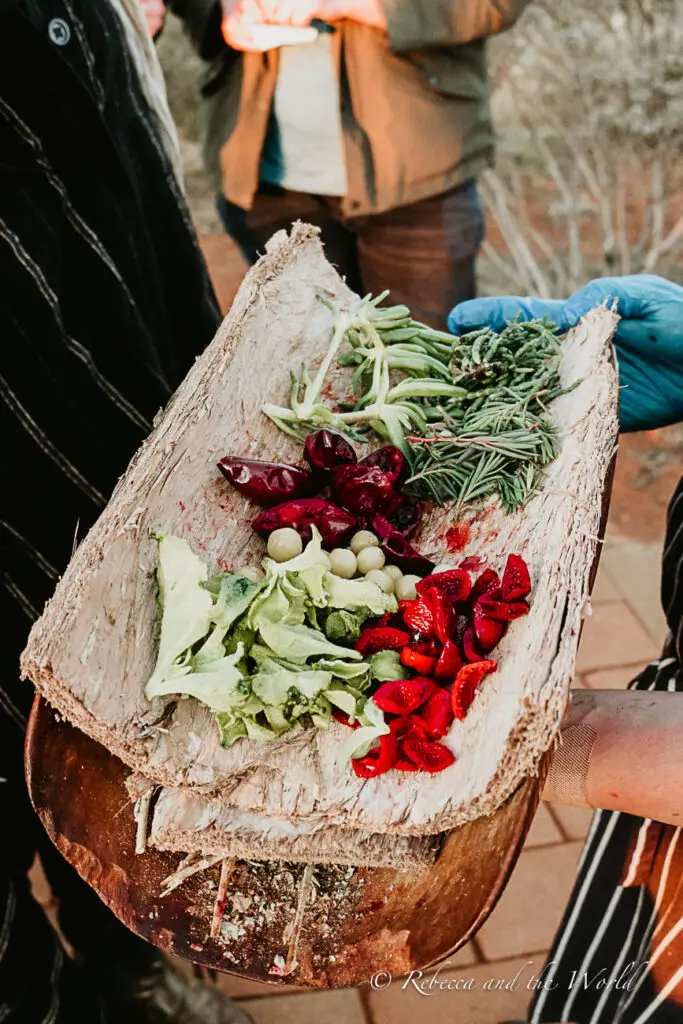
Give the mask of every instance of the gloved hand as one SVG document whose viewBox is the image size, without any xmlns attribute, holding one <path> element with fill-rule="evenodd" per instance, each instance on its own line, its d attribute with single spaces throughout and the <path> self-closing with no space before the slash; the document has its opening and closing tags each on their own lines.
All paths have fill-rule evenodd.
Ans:
<svg viewBox="0 0 683 1024">
<path fill-rule="evenodd" d="M 620 319 L 615 339 L 620 381 L 620 423 L 623 432 L 658 428 L 683 420 L 683 287 L 651 274 L 595 279 L 566 300 L 507 297 L 474 299 L 462 303 L 453 309 L 448 319 L 449 329 L 458 335 L 485 325 L 499 331 L 520 313 L 525 320 L 545 316 L 565 331 L 576 325 L 584 314 L 607 298 L 617 298 Z"/>
</svg>

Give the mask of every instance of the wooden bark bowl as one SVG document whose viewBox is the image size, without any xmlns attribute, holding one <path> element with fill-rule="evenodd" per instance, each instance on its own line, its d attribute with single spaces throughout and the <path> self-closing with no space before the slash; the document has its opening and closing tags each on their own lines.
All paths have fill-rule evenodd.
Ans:
<svg viewBox="0 0 683 1024">
<path fill-rule="evenodd" d="M 102 746 L 59 717 L 39 696 L 35 699 L 26 739 L 26 776 L 33 805 L 56 847 L 124 924 L 161 949 L 200 964 L 255 980 L 326 988 L 361 984 L 380 971 L 398 975 L 436 963 L 453 953 L 473 935 L 487 918 L 508 881 L 537 806 L 542 778 L 528 778 L 495 813 L 447 833 L 438 862 L 424 872 L 385 869 L 315 867 L 317 885 L 311 885 L 311 867 L 270 863 L 257 870 L 238 861 L 232 874 L 221 938 L 209 938 L 219 866 L 194 876 L 164 898 L 159 898 L 162 880 L 176 869 L 180 855 L 151 850 L 135 855 L 135 823 L 125 782 L 130 770 Z M 258 905 L 274 907 L 263 926 L 251 927 Z M 239 965 L 231 963 L 230 936 L 238 939 Z"/>
</svg>

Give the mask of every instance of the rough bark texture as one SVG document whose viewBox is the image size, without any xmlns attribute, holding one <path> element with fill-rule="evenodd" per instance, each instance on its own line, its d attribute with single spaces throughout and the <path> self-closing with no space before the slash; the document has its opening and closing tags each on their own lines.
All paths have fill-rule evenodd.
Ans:
<svg viewBox="0 0 683 1024">
<path fill-rule="evenodd" d="M 367 833 L 356 829 L 346 829 L 308 821 L 294 822 L 253 812 L 237 811 L 218 799 L 213 800 L 187 792 L 163 788 L 156 802 L 149 839 L 160 850 L 197 851 L 204 855 L 220 854 L 225 857 L 312 863 L 316 864 L 329 863 L 395 868 L 400 870 L 425 868 L 434 863 L 440 846 L 440 837 L 393 836 Z"/>
<path fill-rule="evenodd" d="M 297 224 L 288 239 L 282 235 L 246 277 L 234 305 L 210 347 L 197 362 L 118 485 L 107 508 L 75 554 L 55 594 L 32 631 L 22 662 L 24 670 L 54 707 L 134 768 L 159 784 L 217 794 L 234 809 L 376 833 L 424 835 L 437 833 L 495 810 L 537 766 L 556 733 L 573 670 L 582 618 L 589 608 L 589 581 L 596 554 L 606 483 L 616 444 L 618 388 L 610 340 L 618 318 L 604 307 L 593 311 L 565 339 L 562 375 L 565 384 L 583 378 L 579 388 L 556 401 L 551 409 L 562 439 L 561 454 L 549 468 L 543 490 L 518 514 L 505 516 L 495 504 L 473 518 L 464 555 L 477 552 L 501 569 L 510 550 L 521 553 L 529 564 L 534 585 L 531 615 L 514 623 L 497 652 L 501 669 L 486 679 L 465 722 L 456 722 L 446 741 L 456 754 L 456 764 L 436 776 L 400 776 L 394 772 L 370 781 L 339 773 L 335 756 L 345 728 L 335 722 L 328 731 L 311 730 L 277 742 L 241 742 L 222 750 L 211 715 L 194 700 L 148 704 L 141 693 L 156 659 L 155 546 L 149 531 L 165 530 L 186 537 L 214 569 L 243 566 L 263 556 L 263 542 L 249 528 L 254 509 L 223 482 L 214 466 L 221 454 L 238 453 L 289 460 L 300 458 L 300 445 L 281 434 L 259 413 L 263 401 L 287 402 L 289 368 L 320 357 L 329 335 L 330 318 L 317 293 L 347 303 L 352 295 L 325 259 L 314 228 Z M 452 523 L 447 510 L 434 509 L 416 539 L 416 545 L 439 560 L 446 552 L 446 532 Z"/>
</svg>

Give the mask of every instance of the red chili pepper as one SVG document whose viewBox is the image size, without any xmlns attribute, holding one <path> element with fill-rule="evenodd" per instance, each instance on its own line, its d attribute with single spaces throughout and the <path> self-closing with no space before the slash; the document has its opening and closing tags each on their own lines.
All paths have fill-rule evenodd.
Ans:
<svg viewBox="0 0 683 1024">
<path fill-rule="evenodd" d="M 401 650 L 409 641 L 409 634 L 402 630 L 387 626 L 377 626 L 364 629 L 355 645 L 355 649 L 365 658 L 381 650 Z"/>
<path fill-rule="evenodd" d="M 389 477 L 376 467 L 359 465 L 343 465 L 333 468 L 331 476 L 331 490 L 333 498 L 346 508 L 363 515 L 373 516 L 385 507 L 392 493 L 392 485 Z"/>
<path fill-rule="evenodd" d="M 435 678 L 439 680 L 453 680 L 464 663 L 458 648 L 456 644 L 449 640 L 443 644 L 443 649 L 437 662 L 434 674 Z"/>
<path fill-rule="evenodd" d="M 475 581 L 470 596 L 472 605 L 483 595 L 495 589 L 500 586 L 500 579 L 497 573 L 493 570 L 489 568 L 484 571 Z"/>
<path fill-rule="evenodd" d="M 456 719 L 463 720 L 474 698 L 478 686 L 484 676 L 496 669 L 497 665 L 496 660 L 483 660 L 464 666 L 459 672 L 454 682 L 451 693 L 452 708 Z"/>
<path fill-rule="evenodd" d="M 501 597 L 503 601 L 512 602 L 520 600 L 527 597 L 531 591 L 531 582 L 528 568 L 523 558 L 515 553 L 508 556 L 501 586 Z"/>
<path fill-rule="evenodd" d="M 387 536 L 396 529 L 406 537 L 413 533 L 422 519 L 424 508 L 422 502 L 414 496 L 401 494 L 394 492 L 390 497 L 389 502 L 384 511 L 376 516 L 376 531 L 380 537 Z"/>
<path fill-rule="evenodd" d="M 420 634 L 425 637 L 431 637 L 434 633 L 434 614 L 431 606 L 427 600 L 422 597 L 411 602 L 410 606 L 406 609 L 403 616 L 405 624 L 411 632 Z"/>
<path fill-rule="evenodd" d="M 330 470 L 339 465 L 352 465 L 357 463 L 357 457 L 355 451 L 343 435 L 324 427 L 311 433 L 305 439 L 305 457 L 313 468 L 319 470 Z"/>
<path fill-rule="evenodd" d="M 482 661 L 484 657 L 484 653 L 478 643 L 475 630 L 473 626 L 468 626 L 464 634 L 462 642 L 462 648 L 465 659 L 469 662 L 473 663 Z"/>
<path fill-rule="evenodd" d="M 408 715 L 415 711 L 429 698 L 436 688 L 435 684 L 431 679 L 419 676 L 411 679 L 390 681 L 384 682 L 373 695 L 373 701 L 383 712 L 400 715 Z"/>
<path fill-rule="evenodd" d="M 371 749 L 364 757 L 352 759 L 352 765 L 355 775 L 362 778 L 372 778 L 384 773 L 393 767 L 396 762 L 398 752 L 396 738 L 394 733 L 390 732 L 379 737 L 379 745 Z"/>
<path fill-rule="evenodd" d="M 428 676 L 432 675 L 436 667 L 437 659 L 412 650 L 408 645 L 402 649 L 400 656 L 401 663 L 406 667 L 414 669 L 420 676 Z"/>
<path fill-rule="evenodd" d="M 304 541 L 311 540 L 313 524 L 318 529 L 325 544 L 330 547 L 339 546 L 359 524 L 356 516 L 334 504 L 322 499 L 310 498 L 285 502 L 261 513 L 252 523 L 253 529 L 266 538 L 276 529 L 283 527 L 292 527 L 299 533 Z"/>
<path fill-rule="evenodd" d="M 375 515 L 372 520 L 372 530 L 381 537 L 381 547 L 389 563 L 398 566 L 404 574 L 428 575 L 434 568 L 434 562 L 419 553 L 399 530 L 394 529 L 384 515 Z"/>
<path fill-rule="evenodd" d="M 460 603 L 466 601 L 470 594 L 472 587 L 471 581 L 468 573 L 461 569 L 455 569 L 434 575 L 426 576 L 415 586 L 418 594 L 423 595 L 434 589 L 439 590 L 453 603 Z"/>
<path fill-rule="evenodd" d="M 371 453 L 361 460 L 360 465 L 376 467 L 380 469 L 390 480 L 393 486 L 395 486 L 404 467 L 404 457 L 400 449 L 392 445 L 387 445 Z"/>
<path fill-rule="evenodd" d="M 430 737 L 438 739 L 447 734 L 454 719 L 454 713 L 452 707 L 451 696 L 448 690 L 443 688 L 437 688 L 420 710 L 420 716 Z"/>
<path fill-rule="evenodd" d="M 455 615 L 453 605 L 443 591 L 437 589 L 433 589 L 427 592 L 427 602 L 432 611 L 433 619 L 433 629 L 441 643 L 445 644 L 450 639 L 455 627 Z"/>
<path fill-rule="evenodd" d="M 455 762 L 455 757 L 450 749 L 443 744 L 433 740 L 420 740 L 409 734 L 405 739 L 403 745 L 406 757 L 415 763 L 419 770 L 434 773 L 441 771 Z"/>
<path fill-rule="evenodd" d="M 241 493 L 262 505 L 275 505 L 285 500 L 306 497 L 315 493 L 319 488 L 319 483 L 310 471 L 291 465 L 230 456 L 226 456 L 218 462 L 218 468 L 228 482 Z"/>
<path fill-rule="evenodd" d="M 478 602 L 474 607 L 473 613 L 474 627 L 478 643 L 483 653 L 488 653 L 494 649 L 501 639 L 504 634 L 506 627 L 505 622 L 494 619 L 484 614 L 480 604 Z"/>
<path fill-rule="evenodd" d="M 512 621 L 529 613 L 529 606 L 527 602 L 523 600 L 512 602 L 506 602 L 497 598 L 499 591 L 495 591 L 481 597 L 479 601 L 479 605 L 483 613 L 490 618 L 505 622 Z"/>
</svg>

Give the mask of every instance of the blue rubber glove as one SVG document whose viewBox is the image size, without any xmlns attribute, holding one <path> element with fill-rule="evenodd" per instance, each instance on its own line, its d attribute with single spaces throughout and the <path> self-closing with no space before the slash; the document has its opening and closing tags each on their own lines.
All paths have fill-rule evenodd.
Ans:
<svg viewBox="0 0 683 1024">
<path fill-rule="evenodd" d="M 523 320 L 546 316 L 564 331 L 576 325 L 584 314 L 607 298 L 617 298 L 620 319 L 615 338 L 621 388 L 620 401 L 620 429 L 625 432 L 658 428 L 683 420 L 683 287 L 651 274 L 620 277 L 607 277 L 592 281 L 566 300 L 549 300 L 509 297 L 475 299 L 461 303 L 449 314 L 448 325 L 452 333 L 461 334 L 485 325 L 499 331 L 521 312 Z"/>
</svg>

